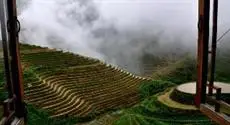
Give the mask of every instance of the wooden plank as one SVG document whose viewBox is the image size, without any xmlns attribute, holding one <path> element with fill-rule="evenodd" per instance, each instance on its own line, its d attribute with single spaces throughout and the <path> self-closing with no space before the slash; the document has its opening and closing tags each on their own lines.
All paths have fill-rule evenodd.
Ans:
<svg viewBox="0 0 230 125">
<path fill-rule="evenodd" d="M 221 125 L 230 125 L 230 117 L 228 117 L 228 116 L 221 113 L 219 113 L 215 112 L 215 111 L 213 107 L 207 104 L 201 104 L 200 107 L 200 111 L 204 114 L 208 116 L 210 118 L 217 123 Z"/>
</svg>

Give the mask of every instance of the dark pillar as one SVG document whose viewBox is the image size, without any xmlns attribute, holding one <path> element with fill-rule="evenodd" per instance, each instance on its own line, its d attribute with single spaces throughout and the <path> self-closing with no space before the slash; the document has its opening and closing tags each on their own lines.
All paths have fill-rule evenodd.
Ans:
<svg viewBox="0 0 230 125">
<path fill-rule="evenodd" d="M 212 37 L 212 43 L 211 58 L 210 73 L 209 90 L 208 94 L 211 96 L 213 95 L 213 89 L 212 89 L 214 81 L 215 73 L 215 66 L 216 56 L 216 52 L 217 36 L 217 27 L 218 29 L 217 25 L 218 27 L 217 21 L 218 23 L 218 0 L 214 0 L 213 7 L 213 22 Z"/>
<path fill-rule="evenodd" d="M 8 18 L 9 16 L 8 23 L 9 42 L 10 57 L 11 56 L 10 64 L 12 80 L 13 88 L 15 99 L 15 116 L 19 118 L 23 118 L 25 109 L 23 101 L 24 94 L 23 92 L 22 73 L 20 61 L 19 43 L 18 39 L 18 35 L 20 28 L 19 23 L 17 19 L 16 2 L 16 0 L 7 0 Z"/>
</svg>

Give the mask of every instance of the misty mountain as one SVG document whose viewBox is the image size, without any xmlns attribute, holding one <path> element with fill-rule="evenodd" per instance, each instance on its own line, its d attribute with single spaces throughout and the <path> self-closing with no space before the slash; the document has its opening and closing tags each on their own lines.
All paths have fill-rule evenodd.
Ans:
<svg viewBox="0 0 230 125">
<path fill-rule="evenodd" d="M 26 43 L 44 46 L 70 51 L 84 55 L 98 58 L 108 63 L 120 66 L 127 69 L 132 72 L 139 73 L 144 63 L 151 63 L 151 61 L 143 62 L 143 58 L 150 55 L 154 57 L 162 57 L 173 58 L 177 56 L 179 57 L 187 53 L 191 53 L 195 55 L 197 42 L 197 13 L 198 5 L 197 1 L 191 0 L 137 0 L 133 1 L 129 0 L 115 0 L 111 1 L 99 0 L 18 0 L 18 6 L 19 18 L 22 28 L 20 35 L 20 41 Z M 229 0 L 220 0 L 219 29 L 219 34 L 220 34 L 230 27 L 230 20 L 227 13 L 230 2 Z M 222 45 L 222 47 L 229 46 L 229 45 Z M 222 41 L 226 41 L 225 37 Z"/>
</svg>

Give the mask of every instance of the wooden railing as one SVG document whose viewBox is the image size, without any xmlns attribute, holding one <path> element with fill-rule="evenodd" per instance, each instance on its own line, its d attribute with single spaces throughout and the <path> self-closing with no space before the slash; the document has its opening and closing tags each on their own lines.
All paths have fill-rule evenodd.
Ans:
<svg viewBox="0 0 230 125">
<path fill-rule="evenodd" d="M 214 85 L 207 84 L 207 85 L 209 88 L 209 90 L 214 90 L 212 89 L 216 90 L 216 94 L 214 99 L 213 96 L 213 94 L 212 93 L 208 95 L 207 96 L 207 100 L 213 103 L 215 103 L 215 110 L 216 112 L 220 112 L 220 105 L 223 104 L 221 105 L 225 105 L 222 103 L 220 103 L 222 104 L 219 103 L 224 101 L 221 101 L 221 90 L 223 90 L 219 87 Z M 226 104 L 228 103 L 224 103 Z"/>
<path fill-rule="evenodd" d="M 13 99 L 6 99 L 3 103 L 3 110 L 4 108 L 3 113 L 3 117 L 0 122 L 0 125 L 24 125 L 24 120 L 22 119 L 17 119 L 15 116 L 14 106 L 14 102 L 15 98 L 11 98 Z"/>
<path fill-rule="evenodd" d="M 217 122 L 218 124 L 223 125 L 230 125 L 230 116 L 229 118 L 230 110 L 230 105 L 227 103 L 221 100 L 221 88 L 214 85 L 207 84 L 207 85 L 211 91 L 214 90 L 216 90 L 216 92 L 215 96 L 213 96 L 214 94 L 212 93 L 206 96 L 206 102 L 208 103 L 202 104 L 200 106 L 200 111 L 207 115 L 209 117 L 213 120 Z M 215 105 L 214 107 L 211 105 Z"/>
<path fill-rule="evenodd" d="M 13 108 L 13 103 L 14 99 L 12 98 L 13 99 L 8 99 L 3 102 L 3 110 L 4 108 L 3 113 L 3 118 L 1 122 L 0 121 L 0 125 L 8 125 L 13 121 L 13 117 L 15 113 L 13 109 L 14 107 Z"/>
</svg>

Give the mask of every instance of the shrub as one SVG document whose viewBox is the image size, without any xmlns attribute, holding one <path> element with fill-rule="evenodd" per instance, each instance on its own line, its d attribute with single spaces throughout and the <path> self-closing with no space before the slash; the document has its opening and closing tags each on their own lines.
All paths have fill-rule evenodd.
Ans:
<svg viewBox="0 0 230 125">
<path fill-rule="evenodd" d="M 169 87 L 174 86 L 174 84 L 170 82 L 165 81 L 161 81 L 159 80 L 157 81 L 146 82 L 142 84 L 141 84 L 139 88 L 140 94 L 142 99 L 146 99 L 145 98 L 153 95 L 160 92 L 165 90 L 165 89 Z"/>
<path fill-rule="evenodd" d="M 28 125 L 73 125 L 77 123 L 77 120 L 74 118 L 66 117 L 68 118 L 49 118 L 49 114 L 46 112 L 42 110 L 38 110 L 37 108 L 32 106 L 33 105 L 27 105 L 28 117 Z"/>
<path fill-rule="evenodd" d="M 196 80 L 196 60 L 191 57 L 187 57 L 186 59 L 180 60 L 175 63 L 171 64 L 166 67 L 164 67 L 153 74 L 153 78 L 156 79 L 167 81 L 173 82 L 173 83 L 177 84 L 181 84 L 187 82 Z"/>
</svg>

